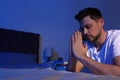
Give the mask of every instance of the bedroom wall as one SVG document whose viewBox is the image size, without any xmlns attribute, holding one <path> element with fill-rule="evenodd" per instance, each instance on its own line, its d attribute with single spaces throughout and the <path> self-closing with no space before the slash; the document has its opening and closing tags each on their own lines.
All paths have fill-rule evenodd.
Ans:
<svg viewBox="0 0 120 80">
<path fill-rule="evenodd" d="M 120 4 L 119 6 L 120 0 L 68 0 L 70 1 L 66 0 L 0 0 L 0 27 L 3 28 L 12 29 L 17 30 L 30 32 L 37 33 L 41 34 L 42 39 L 42 56 L 46 55 L 43 55 L 43 52 L 47 52 L 47 56 L 51 55 L 51 48 L 54 48 L 55 51 L 58 52 L 58 56 L 63 58 L 66 62 L 68 59 L 69 45 L 69 41 L 70 37 L 73 33 L 73 32 L 79 28 L 79 25 L 75 19 L 74 21 L 74 16 L 79 10 L 90 6 L 99 8 L 102 12 L 105 19 L 105 29 L 112 29 L 110 28 L 116 29 L 120 29 Z M 42 62 L 43 60 L 44 62 L 44 58 L 42 57 Z"/>
</svg>

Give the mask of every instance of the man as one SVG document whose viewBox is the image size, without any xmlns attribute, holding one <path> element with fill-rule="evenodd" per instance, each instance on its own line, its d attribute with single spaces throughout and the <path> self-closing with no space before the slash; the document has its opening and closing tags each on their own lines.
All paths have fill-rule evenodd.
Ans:
<svg viewBox="0 0 120 80">
<path fill-rule="evenodd" d="M 75 14 L 75 18 L 80 24 L 80 30 L 76 31 L 72 36 L 70 50 L 71 48 L 70 57 L 68 63 L 68 65 L 67 70 L 70 71 L 74 72 L 78 72 L 82 71 L 85 66 L 91 72 L 95 74 L 97 74 L 104 75 L 102 74 L 113 75 L 120 76 L 120 30 L 111 30 L 105 31 L 103 27 L 104 25 L 104 20 L 100 11 L 96 8 L 93 8 L 89 7 L 82 10 L 76 15 Z"/>
</svg>

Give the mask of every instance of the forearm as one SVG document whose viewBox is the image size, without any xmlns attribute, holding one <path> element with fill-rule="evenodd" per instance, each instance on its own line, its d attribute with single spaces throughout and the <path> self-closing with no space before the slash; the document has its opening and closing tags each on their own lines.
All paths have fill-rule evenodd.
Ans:
<svg viewBox="0 0 120 80">
<path fill-rule="evenodd" d="M 103 64 L 97 62 L 88 57 L 82 57 L 79 59 L 84 65 L 85 66 L 94 73 L 97 74 L 103 75 L 104 74 L 113 75 L 120 76 L 120 66 L 113 65 Z"/>
<path fill-rule="evenodd" d="M 71 57 L 70 56 L 67 67 L 67 71 L 70 71 L 75 72 L 75 68 L 77 60 L 75 58 Z"/>
<path fill-rule="evenodd" d="M 67 71 L 78 72 L 80 72 L 84 66 L 80 61 L 73 57 L 72 56 L 69 60 L 67 68 Z"/>
</svg>

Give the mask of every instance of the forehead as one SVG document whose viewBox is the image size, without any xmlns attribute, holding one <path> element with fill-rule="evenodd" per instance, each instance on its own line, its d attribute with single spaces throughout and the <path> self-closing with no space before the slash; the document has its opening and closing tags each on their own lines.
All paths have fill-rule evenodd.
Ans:
<svg viewBox="0 0 120 80">
<path fill-rule="evenodd" d="M 95 21 L 88 16 L 87 16 L 83 18 L 81 22 L 80 20 L 80 25 L 83 26 L 91 24 L 95 22 Z"/>
</svg>

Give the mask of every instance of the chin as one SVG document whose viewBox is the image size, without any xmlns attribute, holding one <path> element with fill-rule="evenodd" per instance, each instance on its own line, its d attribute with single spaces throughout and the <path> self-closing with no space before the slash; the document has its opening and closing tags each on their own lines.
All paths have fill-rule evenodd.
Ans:
<svg viewBox="0 0 120 80">
<path fill-rule="evenodd" d="M 90 42 L 94 42 L 92 40 L 88 40 Z"/>
<path fill-rule="evenodd" d="M 92 39 L 86 39 L 90 42 L 94 42 L 94 40 Z"/>
</svg>

